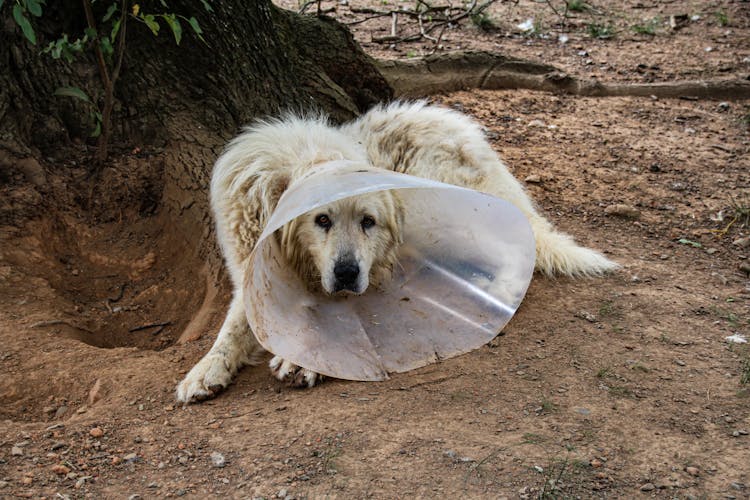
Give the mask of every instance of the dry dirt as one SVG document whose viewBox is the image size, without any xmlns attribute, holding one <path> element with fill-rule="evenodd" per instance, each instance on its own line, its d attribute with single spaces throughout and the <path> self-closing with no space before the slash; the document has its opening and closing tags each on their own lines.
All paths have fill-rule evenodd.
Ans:
<svg viewBox="0 0 750 500">
<path fill-rule="evenodd" d="M 172 231 L 191 203 L 168 211 L 161 201 L 175 180 L 159 176 L 161 155 L 127 154 L 102 173 L 100 191 L 76 189 L 85 173 L 75 161 L 26 169 L 36 185 L 17 177 L 3 180 L 0 211 L 0 497 L 280 497 L 301 497 L 674 498 L 750 498 L 750 349 L 724 340 L 735 333 L 750 337 L 750 226 L 750 102 L 643 98 L 581 98 L 520 91 L 472 91 L 437 97 L 437 101 L 471 114 L 485 126 L 491 141 L 545 212 L 561 228 L 622 264 L 622 270 L 602 279 L 549 279 L 536 275 L 522 307 L 500 337 L 477 351 L 375 384 L 330 380 L 311 390 L 292 390 L 271 378 L 267 367 L 246 368 L 218 399 L 182 408 L 173 399 L 173 386 L 211 345 L 228 299 L 226 281 L 210 272 L 216 259 Z M 724 74 L 726 64 L 737 77 L 748 73 L 748 4 L 727 2 L 624 2 L 617 12 L 602 1 L 597 7 L 614 21 L 679 11 L 702 16 L 680 32 L 637 37 L 622 29 L 614 39 L 570 41 L 566 47 L 545 39 L 482 34 L 470 26 L 449 33 L 463 44 L 498 44 L 497 49 L 523 56 L 537 55 L 572 72 L 637 81 L 647 78 L 636 64 L 657 65 L 653 79 Z M 515 11 L 511 26 L 541 4 L 498 5 Z M 728 13 L 729 27 L 714 26 L 719 10 Z M 576 43 L 590 53 L 591 65 L 575 55 Z M 629 205 L 628 217 L 609 212 L 618 204 Z M 202 334 L 196 342 L 178 343 L 178 338 Z M 28 208 L 46 201 L 44 213 Z M 382 46 L 365 45 L 377 55 Z M 202 153 L 209 158 L 219 145 Z"/>
</svg>

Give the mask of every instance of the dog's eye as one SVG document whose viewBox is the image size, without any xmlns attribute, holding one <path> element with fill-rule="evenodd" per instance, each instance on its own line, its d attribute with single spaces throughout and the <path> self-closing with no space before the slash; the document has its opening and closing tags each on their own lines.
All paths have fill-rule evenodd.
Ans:
<svg viewBox="0 0 750 500">
<path fill-rule="evenodd" d="M 329 230 L 332 225 L 332 223 L 329 217 L 325 214 L 320 214 L 316 216 L 315 221 L 316 225 L 317 225 L 327 230 L 328 228 Z"/>
<path fill-rule="evenodd" d="M 374 226 L 376 223 L 373 217 L 369 216 L 364 216 L 361 222 L 361 225 L 364 230 L 368 229 Z"/>
</svg>

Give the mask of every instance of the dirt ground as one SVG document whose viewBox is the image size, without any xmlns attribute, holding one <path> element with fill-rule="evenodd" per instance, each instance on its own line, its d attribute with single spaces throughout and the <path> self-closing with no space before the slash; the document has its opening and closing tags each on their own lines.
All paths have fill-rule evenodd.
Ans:
<svg viewBox="0 0 750 500">
<path fill-rule="evenodd" d="M 74 161 L 26 168 L 26 180 L 4 179 L 0 205 L 0 497 L 115 498 L 185 497 L 346 498 L 446 497 L 499 498 L 750 498 L 750 348 L 725 340 L 734 334 L 750 338 L 750 102 L 681 99 L 585 98 L 520 91 L 464 91 L 434 99 L 474 116 L 486 129 L 489 139 L 549 218 L 583 244 L 605 251 L 623 269 L 602 279 L 552 279 L 536 276 L 518 313 L 498 338 L 479 350 L 375 384 L 329 380 L 312 390 L 293 390 L 274 380 L 265 366 L 244 369 L 225 393 L 213 400 L 183 408 L 174 402 L 173 387 L 212 344 L 229 298 L 226 278 L 212 275 L 216 251 L 192 248 L 173 228 L 191 203 L 167 210 L 162 201 L 175 181 L 153 173 L 165 154 L 125 154 L 103 172 L 100 191 L 81 189 L 82 168 Z M 568 41 L 509 33 L 533 12 L 543 34 L 554 28 L 555 17 L 542 3 L 499 3 L 490 13 L 500 28 L 488 34 L 466 24 L 443 35 L 444 48 L 489 48 L 557 65 L 573 73 L 607 80 L 654 81 L 747 75 L 750 71 L 750 10 L 744 2 L 591 2 L 597 12 L 578 13 Z M 392 49 L 369 41 L 391 25 L 358 23 L 356 35 L 374 56 L 405 57 L 432 49 L 428 42 L 402 43 Z M 674 13 L 701 16 L 677 32 L 660 25 L 655 35 L 636 34 L 628 26 Z M 613 39 L 591 39 L 586 31 L 590 16 L 616 30 Z M 351 22 L 345 5 L 337 4 L 336 16 Z M 218 142 L 202 150 L 207 158 L 217 153 Z M 370 8 L 392 8 L 393 2 L 370 2 Z M 46 201 L 44 213 L 28 208 Z"/>
</svg>

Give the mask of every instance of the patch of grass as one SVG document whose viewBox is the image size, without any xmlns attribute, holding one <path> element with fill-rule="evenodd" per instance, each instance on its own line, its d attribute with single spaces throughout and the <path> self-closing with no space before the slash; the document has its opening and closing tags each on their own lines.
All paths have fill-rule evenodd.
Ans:
<svg viewBox="0 0 750 500">
<path fill-rule="evenodd" d="M 494 20 L 484 11 L 473 13 L 470 17 L 472 24 L 478 28 L 483 31 L 495 31 L 498 27 Z"/>
<path fill-rule="evenodd" d="M 750 384 L 750 354 L 747 349 L 745 351 L 740 370 L 740 385 L 746 385 Z"/>
<path fill-rule="evenodd" d="M 640 34 L 654 36 L 658 28 L 661 24 L 661 18 L 655 17 L 648 21 L 641 24 L 637 24 L 630 27 L 635 33 Z"/>
<path fill-rule="evenodd" d="M 550 400 L 546 398 L 543 398 L 541 402 L 541 406 L 543 414 L 544 413 L 551 413 L 557 411 L 558 407 Z"/>
<path fill-rule="evenodd" d="M 743 200 L 738 200 L 732 197 L 732 208 L 731 206 L 733 212 L 732 217 L 739 223 L 741 227 L 746 227 L 750 226 L 750 199 L 746 196 Z M 747 117 L 750 125 L 750 113 Z"/>
<path fill-rule="evenodd" d="M 567 0 L 567 10 L 573 12 L 584 12 L 590 9 L 590 6 L 582 0 Z"/>
<path fill-rule="evenodd" d="M 546 437 L 538 434 L 532 433 L 523 433 L 522 439 L 524 444 L 539 444 L 544 443 L 547 439 Z"/>
<path fill-rule="evenodd" d="M 598 312 L 600 318 L 609 318 L 618 317 L 622 316 L 620 308 L 614 301 L 610 300 L 605 300 L 600 304 Z"/>
<path fill-rule="evenodd" d="M 564 496 L 564 493 L 559 488 L 561 480 L 566 473 L 568 466 L 568 459 L 567 458 L 560 460 L 552 460 L 548 466 L 544 470 L 544 483 L 541 488 L 538 498 L 541 500 L 547 500 L 558 499 Z"/>
<path fill-rule="evenodd" d="M 609 386 L 609 394 L 616 397 L 631 397 L 632 393 L 631 389 L 625 386 Z"/>
<path fill-rule="evenodd" d="M 673 343 L 671 339 L 666 333 L 663 332 L 660 334 L 659 341 L 666 344 L 671 344 Z"/>
<path fill-rule="evenodd" d="M 729 25 L 729 18 L 726 12 L 722 10 L 723 11 L 718 11 L 714 13 L 715 16 L 717 21 L 720 26 L 725 27 Z"/>
<path fill-rule="evenodd" d="M 593 38 L 603 39 L 607 39 L 614 38 L 616 32 L 614 26 L 610 25 L 605 25 L 597 23 L 591 23 L 587 25 L 587 31 L 589 35 Z"/>
<path fill-rule="evenodd" d="M 611 368 L 609 367 L 603 367 L 598 370 L 598 371 L 596 375 L 597 378 L 602 379 L 603 379 L 611 375 Z"/>
<path fill-rule="evenodd" d="M 648 367 L 639 363 L 636 363 L 632 365 L 631 364 L 630 369 L 634 371 L 639 371 L 644 373 L 648 373 L 652 371 L 651 368 Z"/>
</svg>

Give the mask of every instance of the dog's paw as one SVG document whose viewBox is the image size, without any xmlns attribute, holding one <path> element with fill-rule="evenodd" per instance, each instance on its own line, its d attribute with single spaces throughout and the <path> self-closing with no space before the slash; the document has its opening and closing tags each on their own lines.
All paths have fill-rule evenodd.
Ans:
<svg viewBox="0 0 750 500">
<path fill-rule="evenodd" d="M 300 367 L 278 356 L 274 356 L 268 364 L 274 377 L 281 381 L 287 382 L 290 386 L 298 388 L 311 388 L 322 381 L 323 376 L 312 371 Z"/>
<path fill-rule="evenodd" d="M 215 354 L 208 354 L 198 362 L 178 385 L 176 389 L 176 397 L 178 401 L 185 403 L 202 401 L 216 396 L 231 383 L 232 375 L 230 370 L 227 366 L 226 359 L 223 355 Z"/>
</svg>

